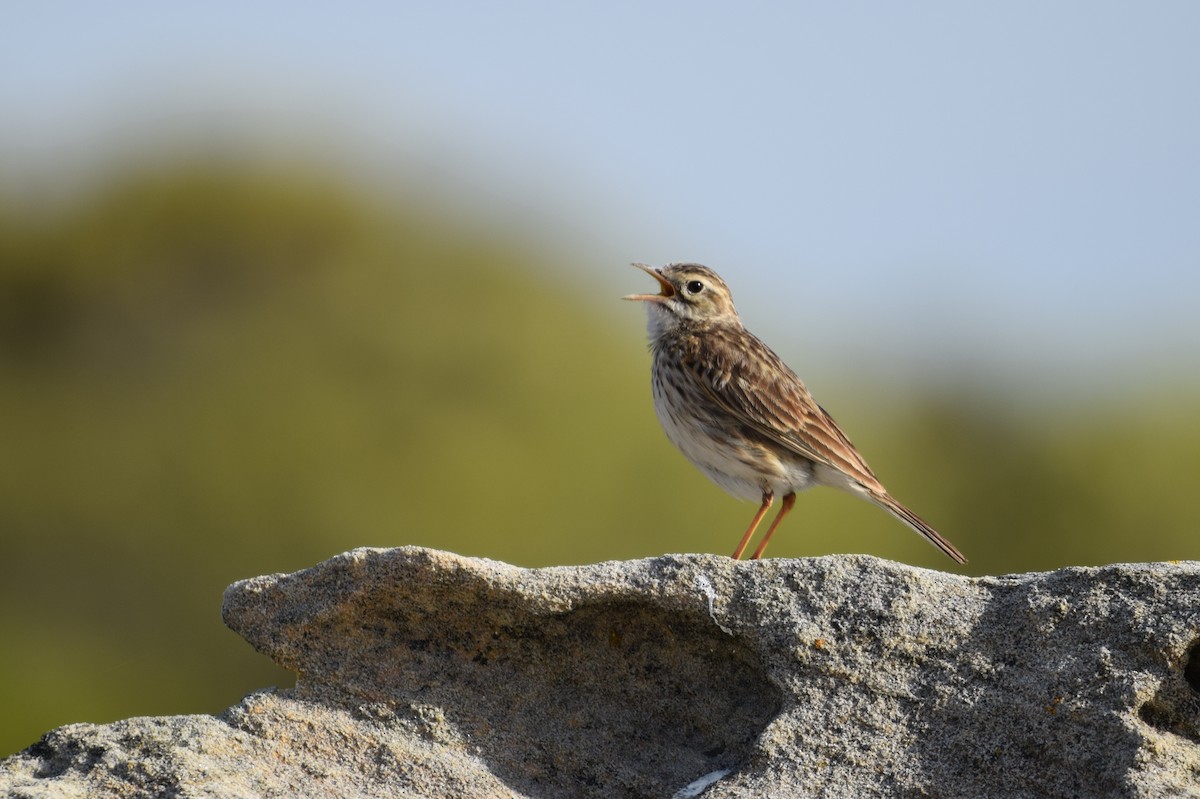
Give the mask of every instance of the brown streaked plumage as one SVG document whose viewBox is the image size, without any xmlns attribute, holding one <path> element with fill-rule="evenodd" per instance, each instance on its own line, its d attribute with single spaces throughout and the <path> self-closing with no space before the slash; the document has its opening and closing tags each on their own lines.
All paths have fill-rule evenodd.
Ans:
<svg viewBox="0 0 1200 799">
<path fill-rule="evenodd" d="M 830 415 L 817 404 L 800 379 L 770 348 L 743 327 L 726 284 L 712 269 L 696 264 L 671 264 L 660 269 L 634 263 L 658 281 L 661 292 L 625 297 L 647 303 L 649 336 L 653 355 L 652 381 L 655 409 L 668 437 L 694 465 L 732 495 L 761 502 L 732 557 L 739 558 L 777 495 L 782 497 L 782 505 L 752 557 L 759 559 L 780 523 L 793 506 L 797 492 L 818 484 L 849 491 L 887 510 L 959 563 L 967 562 L 960 552 L 922 519 L 892 498 Z"/>
</svg>

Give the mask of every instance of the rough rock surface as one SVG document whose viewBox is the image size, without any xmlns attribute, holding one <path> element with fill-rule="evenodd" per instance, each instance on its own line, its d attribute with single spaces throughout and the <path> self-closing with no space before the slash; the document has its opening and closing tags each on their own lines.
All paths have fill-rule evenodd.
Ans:
<svg viewBox="0 0 1200 799">
<path fill-rule="evenodd" d="M 223 605 L 226 623 L 299 679 L 294 690 L 254 694 L 221 715 L 132 719 L 108 725 L 72 725 L 51 732 L 33 747 L 0 763 L 0 794 L 18 797 L 133 796 L 622 797 L 1200 797 L 1200 563 L 1130 565 L 975 579 L 917 569 L 859 555 L 740 563 L 716 556 L 685 556 L 533 570 L 418 548 L 350 551 L 300 573 L 253 578 L 230 586 Z"/>
</svg>

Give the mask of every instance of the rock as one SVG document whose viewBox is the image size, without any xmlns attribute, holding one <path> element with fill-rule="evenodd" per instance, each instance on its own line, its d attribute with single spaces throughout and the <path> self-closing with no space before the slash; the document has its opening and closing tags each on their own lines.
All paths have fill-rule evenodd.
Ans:
<svg viewBox="0 0 1200 799">
<path fill-rule="evenodd" d="M 299 573 L 254 578 L 232 585 L 225 595 L 225 622 L 259 650 L 298 675 L 295 689 L 254 694 L 219 717 L 184 716 L 62 727 L 0 765 L 0 794 L 18 797 L 115 796 L 640 797 L 1143 797 L 1200 796 L 1200 563 L 1128 565 L 976 579 L 918 569 L 863 556 L 748 562 L 694 555 L 533 570 L 418 548 L 354 550 Z"/>
</svg>

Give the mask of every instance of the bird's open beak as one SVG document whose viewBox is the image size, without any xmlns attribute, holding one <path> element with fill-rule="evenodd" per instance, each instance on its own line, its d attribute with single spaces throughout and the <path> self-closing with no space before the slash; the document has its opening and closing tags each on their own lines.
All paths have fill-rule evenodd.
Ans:
<svg viewBox="0 0 1200 799">
<path fill-rule="evenodd" d="M 659 294 L 638 294 L 627 295 L 622 298 L 628 300 L 644 301 L 660 303 L 676 294 L 674 286 L 653 267 L 640 263 L 633 263 L 631 265 L 647 273 L 659 283 L 661 290 Z"/>
</svg>

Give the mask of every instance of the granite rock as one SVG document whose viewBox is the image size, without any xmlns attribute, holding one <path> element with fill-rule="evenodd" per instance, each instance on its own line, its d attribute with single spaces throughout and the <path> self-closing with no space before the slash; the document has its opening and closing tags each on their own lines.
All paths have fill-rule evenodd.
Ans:
<svg viewBox="0 0 1200 799">
<path fill-rule="evenodd" d="M 219 716 L 184 716 L 65 726 L 0 764 L 0 794 L 17 797 L 257 797 L 261 796 L 476 797 L 1139 797 L 1200 796 L 1200 563 L 1125 565 L 989 578 L 966 578 L 858 556 L 740 562 L 717 556 L 691 555 L 532 570 L 420 548 L 352 550 L 302 572 L 245 579 L 227 589 L 223 610 L 226 623 L 260 651 L 298 675 L 295 688 L 252 695 Z"/>
</svg>

